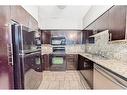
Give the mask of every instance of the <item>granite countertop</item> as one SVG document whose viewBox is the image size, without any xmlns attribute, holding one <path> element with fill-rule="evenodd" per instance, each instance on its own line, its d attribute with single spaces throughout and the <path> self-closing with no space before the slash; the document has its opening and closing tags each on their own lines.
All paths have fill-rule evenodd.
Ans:
<svg viewBox="0 0 127 95">
<path fill-rule="evenodd" d="M 83 56 L 84 56 L 84 57 L 89 59 L 97 64 L 101 65 L 101 66 L 106 68 L 112 71 L 112 72 L 116 72 L 114 73 L 118 74 L 123 77 L 127 80 L 127 63 L 119 61 L 118 60 L 105 58 L 101 56 L 89 54 L 90 53 L 67 53 L 70 54 L 79 54 Z"/>
<path fill-rule="evenodd" d="M 106 68 L 112 71 L 112 72 L 116 72 L 114 73 L 118 74 L 123 77 L 127 80 L 127 63 L 119 61 L 118 60 L 105 58 L 101 56 L 89 54 L 90 53 L 76 52 L 68 52 L 65 54 L 81 54 L 79 55 L 83 56 L 88 59 L 96 63 L 97 64 L 101 65 L 101 66 Z"/>
</svg>

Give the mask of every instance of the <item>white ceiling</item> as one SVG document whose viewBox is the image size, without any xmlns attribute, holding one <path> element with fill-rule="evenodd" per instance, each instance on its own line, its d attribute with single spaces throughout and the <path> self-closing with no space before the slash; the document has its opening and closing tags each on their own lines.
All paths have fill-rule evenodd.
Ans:
<svg viewBox="0 0 127 95">
<path fill-rule="evenodd" d="M 38 17 L 39 21 L 39 24 L 40 28 L 47 29 L 67 29 L 65 28 L 70 29 L 81 29 L 82 27 L 82 22 L 83 18 L 91 6 L 62 6 L 58 5 L 60 6 L 39 6 L 38 12 L 39 18 Z"/>
<path fill-rule="evenodd" d="M 77 19 L 78 18 L 83 18 L 83 17 L 86 13 L 90 7 L 91 6 L 60 6 L 61 7 L 65 7 L 62 9 L 60 9 L 59 6 L 43 6 L 39 6 L 39 13 L 42 14 L 41 17 L 46 18 L 69 18 L 69 19 L 73 18 Z"/>
</svg>

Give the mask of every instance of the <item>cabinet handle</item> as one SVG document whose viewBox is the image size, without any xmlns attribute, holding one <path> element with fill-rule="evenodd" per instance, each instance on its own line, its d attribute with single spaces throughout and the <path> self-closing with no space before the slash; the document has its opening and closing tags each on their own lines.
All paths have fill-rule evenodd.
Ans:
<svg viewBox="0 0 127 95">
<path fill-rule="evenodd" d="M 109 41 L 113 40 L 112 39 L 112 33 L 109 33 Z"/>
</svg>

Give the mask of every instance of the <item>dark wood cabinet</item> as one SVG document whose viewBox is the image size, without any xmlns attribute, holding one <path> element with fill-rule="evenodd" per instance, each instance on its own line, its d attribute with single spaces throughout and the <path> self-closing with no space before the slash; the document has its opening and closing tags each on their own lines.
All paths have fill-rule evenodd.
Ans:
<svg viewBox="0 0 127 95">
<path fill-rule="evenodd" d="M 67 45 L 76 44 L 82 44 L 82 38 L 81 40 L 82 36 L 82 32 L 80 31 L 75 32 L 77 31 L 67 31 L 69 32 L 65 32 L 66 42 Z"/>
<path fill-rule="evenodd" d="M 41 37 L 43 45 L 44 44 L 51 44 L 51 32 L 49 31 L 42 31 L 41 35 L 43 35 Z"/>
<path fill-rule="evenodd" d="M 76 70 L 77 68 L 77 55 L 75 54 L 67 54 L 66 57 L 66 64 L 67 70 Z"/>
<path fill-rule="evenodd" d="M 126 25 L 126 7 L 124 6 L 116 6 L 112 7 L 109 11 L 109 29 L 112 36 L 111 35 L 111 40 L 118 40 L 125 39 L 125 35 Z"/>
<path fill-rule="evenodd" d="M 50 68 L 49 55 L 50 54 L 46 54 L 42 55 L 42 58 L 43 70 L 49 70 Z"/>
<path fill-rule="evenodd" d="M 126 33 L 126 10 L 127 12 L 126 6 L 123 6 L 118 5 L 114 6 L 108 10 L 98 18 L 92 23 L 87 27 L 86 26 L 85 30 L 93 30 L 94 34 L 95 34 L 102 31 L 107 30 L 109 30 L 109 33 L 111 33 L 110 36 L 111 34 L 110 39 L 111 41 L 116 40 L 121 40 L 125 39 Z"/>
<path fill-rule="evenodd" d="M 109 12 L 108 11 L 105 13 L 95 21 L 95 29 L 94 29 L 97 33 L 105 30 L 109 29 Z"/>
<path fill-rule="evenodd" d="M 28 27 L 29 25 L 30 15 L 25 9 L 20 6 L 11 6 L 11 19 L 23 25 Z"/>
<path fill-rule="evenodd" d="M 92 35 L 93 35 L 93 30 L 83 30 L 82 33 L 82 44 L 90 43 L 89 42 L 89 40 L 92 40 L 88 38 Z"/>
</svg>

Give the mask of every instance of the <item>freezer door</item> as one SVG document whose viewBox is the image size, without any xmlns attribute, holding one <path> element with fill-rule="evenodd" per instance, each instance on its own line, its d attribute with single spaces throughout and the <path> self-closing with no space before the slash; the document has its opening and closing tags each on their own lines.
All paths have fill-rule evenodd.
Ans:
<svg viewBox="0 0 127 95">
<path fill-rule="evenodd" d="M 10 33 L 9 28 L 10 27 L 6 27 L 7 26 L 3 27 L 0 27 L 0 89 L 13 89 L 13 85 L 14 87 L 13 82 L 14 84 L 13 79 L 13 67 L 11 63 L 12 62 L 11 55 L 11 46 L 9 36 L 9 31 Z"/>
</svg>

